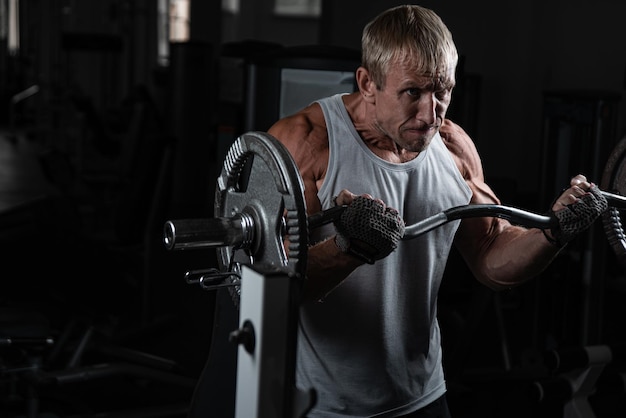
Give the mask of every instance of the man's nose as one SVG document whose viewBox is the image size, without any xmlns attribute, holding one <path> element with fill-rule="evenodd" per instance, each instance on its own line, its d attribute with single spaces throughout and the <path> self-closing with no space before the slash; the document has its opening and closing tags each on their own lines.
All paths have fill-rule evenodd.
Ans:
<svg viewBox="0 0 626 418">
<path fill-rule="evenodd" d="M 428 124 L 434 124 L 436 121 L 436 110 L 437 102 L 434 91 L 433 93 L 428 93 L 422 94 L 418 102 L 416 118 L 419 119 Z"/>
</svg>

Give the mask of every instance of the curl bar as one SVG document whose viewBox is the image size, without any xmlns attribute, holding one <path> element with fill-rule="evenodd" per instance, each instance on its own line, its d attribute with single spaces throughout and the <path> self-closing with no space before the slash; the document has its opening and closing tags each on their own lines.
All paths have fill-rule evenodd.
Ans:
<svg viewBox="0 0 626 418">
<path fill-rule="evenodd" d="M 177 249 L 212 248 L 231 245 L 240 248 L 247 248 L 254 241 L 255 231 L 255 223 L 252 217 L 242 213 L 229 218 L 196 219 L 175 221 L 167 221 L 164 230 L 164 244 L 168 250 Z M 543 215 L 510 206 L 493 204 L 470 204 L 451 208 L 431 216 L 406 227 L 403 240 L 413 239 L 446 223 L 460 219 L 476 217 L 498 217 L 526 227 L 546 229 L 556 226 L 557 220 L 553 216 Z M 340 217 L 346 206 L 337 206 L 319 212 L 308 217 L 308 226 L 310 230 L 332 222 Z M 619 209 L 626 209 L 626 197 L 602 191 L 610 206 Z"/>
</svg>

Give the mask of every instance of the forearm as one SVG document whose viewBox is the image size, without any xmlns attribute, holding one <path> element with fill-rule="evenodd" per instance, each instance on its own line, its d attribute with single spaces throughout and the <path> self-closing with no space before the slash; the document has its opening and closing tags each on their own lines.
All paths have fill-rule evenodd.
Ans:
<svg viewBox="0 0 626 418">
<path fill-rule="evenodd" d="M 477 279 L 493 289 L 499 290 L 519 285 L 537 276 L 545 270 L 561 249 L 549 242 L 540 229 L 527 229 L 513 226 L 509 226 L 494 238 L 492 242 L 486 243 L 482 251 L 484 256 L 477 258 L 483 261 L 478 265 L 470 266 Z"/>
<path fill-rule="evenodd" d="M 308 249 L 307 276 L 304 283 L 303 296 L 304 301 L 318 301 L 323 298 L 343 281 L 354 269 L 363 264 L 363 261 L 356 258 L 341 251 L 334 242 L 334 236 L 313 246 Z"/>
</svg>

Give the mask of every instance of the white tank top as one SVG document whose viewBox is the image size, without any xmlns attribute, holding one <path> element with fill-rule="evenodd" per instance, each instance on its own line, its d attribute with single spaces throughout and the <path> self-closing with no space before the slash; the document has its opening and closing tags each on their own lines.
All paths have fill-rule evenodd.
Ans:
<svg viewBox="0 0 626 418">
<path fill-rule="evenodd" d="M 392 254 L 372 265 L 360 266 L 321 302 L 304 304 L 301 309 L 298 342 L 297 385 L 303 389 L 314 389 L 317 393 L 317 404 L 308 416 L 325 418 L 363 416 L 390 417 L 415 411 L 445 393 L 439 326 L 437 322 L 437 295 L 454 235 L 460 221 L 453 221 L 417 238 L 402 241 Z M 330 208 L 332 198 L 345 188 L 356 194 L 368 193 L 383 200 L 387 205 L 398 209 L 405 222 L 409 225 L 449 208 L 469 203 L 471 192 L 439 135 L 435 136 L 430 146 L 415 159 L 406 163 L 396 164 L 383 160 L 370 151 L 358 135 L 342 102 L 340 94 L 319 101 L 326 121 L 329 140 L 329 160 L 326 178 L 318 193 L 323 208 Z M 315 230 L 319 239 L 334 234 L 332 225 Z"/>
</svg>

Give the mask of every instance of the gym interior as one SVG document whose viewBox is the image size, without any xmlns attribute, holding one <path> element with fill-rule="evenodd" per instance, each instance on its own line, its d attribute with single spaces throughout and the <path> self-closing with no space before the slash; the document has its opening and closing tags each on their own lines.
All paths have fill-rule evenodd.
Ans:
<svg viewBox="0 0 626 418">
<path fill-rule="evenodd" d="M 385 8 L 404 2 L 366 2 L 359 0 L 101 0 L 0 0 L 0 417 L 232 417 L 234 413 L 237 345 L 231 335 L 239 327 L 230 287 L 215 286 L 215 274 L 224 268 L 219 245 L 174 252 L 164 244 L 164 226 L 168 220 L 214 218 L 220 197 L 215 190 L 231 145 L 243 134 L 267 130 L 274 120 L 325 94 L 353 89 L 353 72 L 359 65 L 360 32 L 367 21 Z M 451 29 L 461 56 L 449 117 L 467 129 L 482 155 L 486 179 L 506 205 L 543 215 L 572 174 L 581 172 L 606 191 L 626 195 L 625 131 L 626 113 L 621 96 L 626 88 L 626 2 L 604 0 L 598 2 L 542 0 L 503 4 L 424 0 L 416 3 L 434 9 Z M 617 209 L 567 246 L 541 276 L 519 287 L 496 293 L 477 283 L 456 252 L 450 258 L 440 295 L 439 308 L 450 409 L 454 417 L 626 417 L 626 246 Z"/>
</svg>

